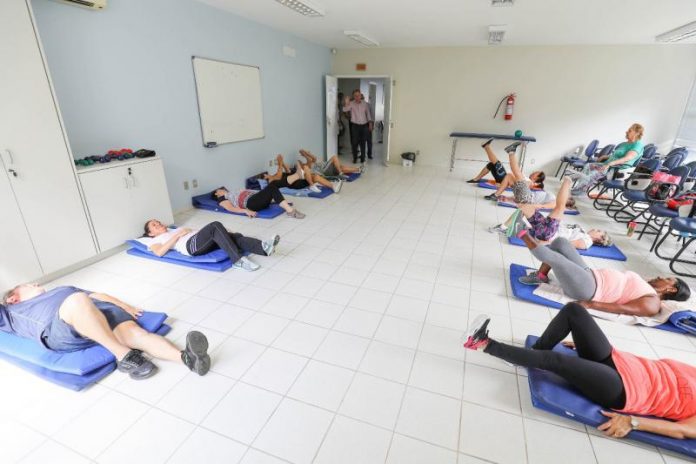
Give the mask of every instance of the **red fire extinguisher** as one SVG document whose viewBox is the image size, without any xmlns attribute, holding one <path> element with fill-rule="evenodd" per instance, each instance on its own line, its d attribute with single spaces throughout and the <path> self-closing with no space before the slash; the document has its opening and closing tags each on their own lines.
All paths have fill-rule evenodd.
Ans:
<svg viewBox="0 0 696 464">
<path fill-rule="evenodd" d="M 505 102 L 505 106 L 504 117 L 505 120 L 512 120 L 513 113 L 514 109 L 516 94 L 512 93 L 503 98 L 500 102 L 493 117 L 494 120 L 496 118 L 502 104 Z"/>
</svg>

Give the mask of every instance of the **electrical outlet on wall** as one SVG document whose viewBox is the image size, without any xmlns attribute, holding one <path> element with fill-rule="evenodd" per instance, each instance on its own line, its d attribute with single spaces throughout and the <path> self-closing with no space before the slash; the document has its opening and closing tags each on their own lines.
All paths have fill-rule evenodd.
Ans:
<svg viewBox="0 0 696 464">
<path fill-rule="evenodd" d="M 193 179 L 192 182 L 192 187 L 197 189 L 198 185 L 197 179 Z"/>
<path fill-rule="evenodd" d="M 188 190 L 189 188 L 189 182 L 187 181 L 185 181 L 183 182 L 184 190 Z"/>
</svg>

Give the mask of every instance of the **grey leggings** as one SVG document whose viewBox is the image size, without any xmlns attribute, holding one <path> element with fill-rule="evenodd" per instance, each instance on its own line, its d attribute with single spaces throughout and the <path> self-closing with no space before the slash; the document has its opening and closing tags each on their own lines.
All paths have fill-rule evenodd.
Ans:
<svg viewBox="0 0 696 464">
<path fill-rule="evenodd" d="M 534 249 L 530 250 L 533 256 L 544 263 L 548 264 L 553 270 L 566 296 L 575 300 L 591 300 L 596 290 L 596 282 L 593 273 L 581 257 L 575 248 L 567 239 L 558 237 L 549 246 L 538 246 Z"/>
</svg>

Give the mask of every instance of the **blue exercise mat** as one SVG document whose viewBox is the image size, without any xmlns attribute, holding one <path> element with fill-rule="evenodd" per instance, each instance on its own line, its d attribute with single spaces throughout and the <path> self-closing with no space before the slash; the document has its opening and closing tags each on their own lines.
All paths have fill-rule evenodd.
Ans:
<svg viewBox="0 0 696 464">
<path fill-rule="evenodd" d="M 169 263 L 197 269 L 219 272 L 223 272 L 232 267 L 233 264 L 229 258 L 222 261 L 205 261 L 189 260 L 178 258 L 170 257 L 168 253 L 162 257 L 160 257 L 148 251 L 143 251 L 136 248 L 132 248 L 126 251 L 129 255 L 161 262 L 165 262 Z M 215 250 L 215 252 L 221 251 L 223 250 Z M 197 257 L 188 257 L 191 258 L 199 258 Z"/>
<path fill-rule="evenodd" d="M 361 175 L 361 173 L 351 173 L 346 175 L 347 179 L 345 180 L 348 182 L 352 182 L 358 179 Z"/>
<path fill-rule="evenodd" d="M 105 377 L 116 369 L 116 362 L 111 362 L 86 374 L 82 375 L 69 374 L 55 371 L 41 367 L 31 363 L 0 352 L 0 358 L 23 369 L 24 370 L 45 380 L 66 388 L 76 391 L 80 391 Z M 155 333 L 165 336 L 171 330 L 170 326 L 163 323 Z"/>
<path fill-rule="evenodd" d="M 221 207 L 217 202 L 210 197 L 210 194 L 205 194 L 201 195 L 195 196 L 192 199 L 192 204 L 195 208 L 218 212 L 242 216 L 247 216 L 243 213 L 231 212 Z M 285 212 L 277 203 L 273 203 L 267 208 L 257 212 L 256 218 L 269 219 L 274 218 L 285 213 Z"/>
<path fill-rule="evenodd" d="M 687 332 L 692 335 L 696 335 L 696 312 L 686 310 L 684 311 L 680 311 L 673 313 L 670 317 L 670 322 L 678 328 L 683 330 Z"/>
<path fill-rule="evenodd" d="M 497 190 L 498 186 L 496 184 L 492 184 L 485 180 L 480 180 L 477 186 L 481 188 L 493 190 Z M 506 188 L 505 191 L 508 192 L 512 192 L 512 188 Z"/>
<path fill-rule="evenodd" d="M 179 261 L 199 263 L 217 263 L 229 260 L 229 256 L 221 249 L 217 249 L 205 254 L 197 256 L 193 256 L 185 255 L 174 250 L 169 250 L 162 258 L 168 258 Z M 137 240 L 128 240 L 125 242 L 133 248 L 146 253 L 150 254 L 155 257 L 160 259 L 162 259 L 150 251 L 149 251 L 147 246 Z"/>
<path fill-rule="evenodd" d="M 609 419 L 599 412 L 603 409 L 580 394 L 580 392 L 559 376 L 548 371 L 530 368 L 528 372 L 528 378 L 532 404 L 538 408 L 554 414 L 574 420 L 593 427 L 597 427 Z M 696 439 L 676 439 L 643 431 L 632 431 L 627 435 L 627 439 L 635 440 L 692 457 L 696 457 Z M 558 344 L 553 351 L 577 357 L 576 351 Z M 535 343 L 538 337 L 530 335 L 526 339 L 525 347 L 529 348 Z"/>
<path fill-rule="evenodd" d="M 607 247 L 597 246 L 599 245 L 594 245 L 589 248 L 590 249 L 578 250 L 579 254 L 583 256 L 599 258 L 622 261 L 627 261 L 626 257 L 616 245 L 612 245 Z M 511 245 L 518 246 L 526 246 L 521 238 L 514 237 L 509 237 L 508 241 Z"/>
<path fill-rule="evenodd" d="M 308 188 L 296 189 L 291 188 L 287 187 L 283 187 L 279 189 L 281 193 L 285 196 L 305 197 L 314 198 L 324 198 L 334 193 L 332 188 L 330 188 L 316 184 L 320 188 L 320 192 L 315 192 Z M 259 179 L 259 183 L 261 188 L 265 188 L 269 183 L 264 179 Z"/>
<path fill-rule="evenodd" d="M 517 204 L 502 201 L 498 201 L 497 204 L 499 206 L 509 208 L 518 208 Z M 565 215 L 578 215 L 581 213 L 576 209 L 566 209 L 564 212 Z M 545 212 L 549 213 L 553 210 L 549 208 L 541 208 L 537 210 L 541 212 Z"/>
<path fill-rule="evenodd" d="M 4 332 L 0 332 L 0 352 L 5 355 L 31 364 L 39 368 L 43 368 L 55 372 L 82 376 L 94 371 L 115 360 L 112 354 L 103 347 L 96 345 L 83 350 L 68 352 L 57 352 L 48 349 L 35 340 L 25 338 Z M 145 312 L 137 321 L 146 331 L 153 332 L 159 329 L 167 317 L 165 313 Z"/>
<path fill-rule="evenodd" d="M 532 293 L 538 286 L 527 285 L 520 283 L 518 279 L 527 274 L 527 270 L 533 269 L 522 265 L 511 264 L 509 273 L 511 286 L 514 296 L 522 300 L 548 307 L 560 309 L 565 305 L 539 296 Z M 687 332 L 668 322 L 660 325 L 651 327 L 654 328 L 680 334 L 687 334 Z"/>
</svg>

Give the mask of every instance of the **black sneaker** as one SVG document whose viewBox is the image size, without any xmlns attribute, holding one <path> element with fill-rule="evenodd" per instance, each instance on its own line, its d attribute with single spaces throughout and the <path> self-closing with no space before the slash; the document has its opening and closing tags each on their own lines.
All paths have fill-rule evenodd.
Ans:
<svg viewBox="0 0 696 464">
<path fill-rule="evenodd" d="M 498 198 L 495 193 L 492 193 L 492 194 L 485 196 L 484 195 L 484 199 L 498 202 Z"/>
<path fill-rule="evenodd" d="M 132 349 L 126 354 L 122 360 L 118 361 L 117 368 L 120 372 L 128 373 L 131 378 L 137 380 L 141 380 L 146 379 L 154 375 L 158 369 L 153 363 L 143 356 L 142 350 Z"/>
<path fill-rule="evenodd" d="M 186 341 L 186 348 L 181 353 L 181 358 L 184 363 L 191 371 L 196 373 L 201 376 L 205 375 L 209 371 L 211 363 L 210 356 L 206 353 L 209 345 L 206 336 L 200 332 L 196 331 L 192 331 L 187 334 Z"/>
<path fill-rule="evenodd" d="M 521 145 L 522 142 L 515 142 L 505 147 L 504 150 L 507 153 L 514 153 L 517 149 L 518 146 Z"/>
<path fill-rule="evenodd" d="M 467 331 L 467 337 L 462 347 L 475 351 L 487 345 L 489 339 L 487 327 L 491 319 L 486 315 L 481 315 L 476 318 Z"/>
<path fill-rule="evenodd" d="M 491 144 L 494 139 L 495 138 L 490 138 L 484 142 L 481 146 L 483 148 L 484 148 L 490 144 Z"/>
<path fill-rule="evenodd" d="M 475 184 L 477 184 L 479 181 L 472 179 L 468 180 L 467 179 L 466 183 Z"/>
</svg>

